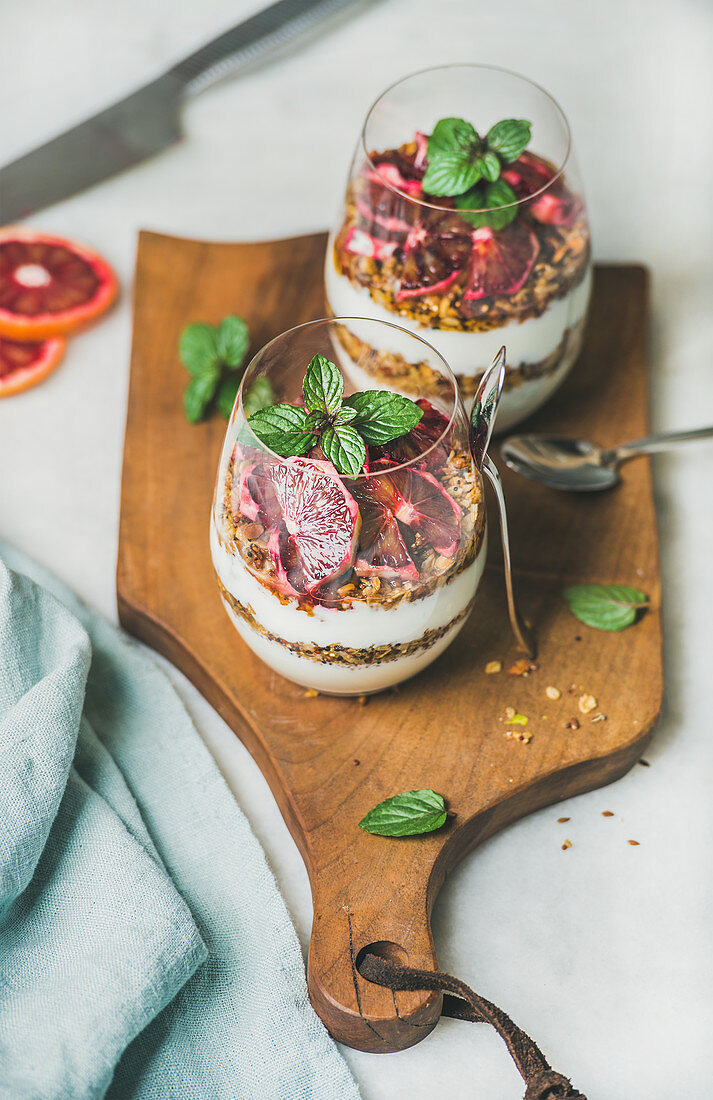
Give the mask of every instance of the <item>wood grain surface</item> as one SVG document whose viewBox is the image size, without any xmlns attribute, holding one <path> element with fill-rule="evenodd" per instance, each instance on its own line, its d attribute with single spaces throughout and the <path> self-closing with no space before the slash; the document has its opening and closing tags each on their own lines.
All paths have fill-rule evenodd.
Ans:
<svg viewBox="0 0 713 1100">
<path fill-rule="evenodd" d="M 440 998 L 434 994 L 392 993 L 366 982 L 355 969 L 359 951 L 372 943 L 417 967 L 437 966 L 429 920 L 434 900 L 449 870 L 481 840 L 534 809 L 609 782 L 623 774 L 640 756 L 660 710 L 662 686 L 659 572 L 650 469 L 645 458 L 626 466 L 623 485 L 608 494 L 572 496 L 534 485 L 505 472 L 518 596 L 539 640 L 538 670 L 519 678 L 506 671 L 519 658 L 508 628 L 494 506 L 490 508 L 490 556 L 473 615 L 451 648 L 421 676 L 362 705 L 356 700 L 314 697 L 268 670 L 240 640 L 222 608 L 210 558 L 208 536 L 210 506 L 225 424 L 219 417 L 192 428 L 184 420 L 180 396 L 188 378 L 176 355 L 182 326 L 194 320 L 216 322 L 230 312 L 242 314 L 250 324 L 253 350 L 293 324 L 324 315 L 322 269 L 325 235 L 255 244 L 211 244 L 142 233 L 139 242 L 129 408 L 124 461 L 117 588 L 123 626 L 169 658 L 190 678 L 245 743 L 265 775 L 308 868 L 315 908 L 307 974 L 311 999 L 334 1037 L 350 1045 L 375 1052 L 402 1049 L 424 1037 L 439 1018 Z M 528 427 L 587 436 L 605 445 L 645 434 L 648 424 L 646 349 L 647 276 L 638 266 L 596 268 L 593 303 L 584 352 L 567 383 Z M 645 589 L 652 606 L 639 623 L 620 634 L 599 633 L 575 621 L 560 596 L 563 587 L 578 582 L 620 582 Z M 395 793 L 426 786 L 442 792 L 453 815 L 437 834 L 397 840 L 365 834 L 356 824 L 372 805 Z M 505 708 L 510 705 L 529 717 L 527 744 L 506 737 Z M 588 717 L 577 710 L 581 692 L 593 694 L 598 706 Z M 503 672 L 486 676 L 484 666 L 491 660 L 503 661 Z M 545 697 L 548 685 L 562 690 L 556 702 Z"/>
</svg>

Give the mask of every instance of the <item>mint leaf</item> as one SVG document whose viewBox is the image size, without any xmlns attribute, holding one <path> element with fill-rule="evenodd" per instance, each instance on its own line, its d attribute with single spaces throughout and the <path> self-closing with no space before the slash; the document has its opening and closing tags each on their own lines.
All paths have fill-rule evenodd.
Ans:
<svg viewBox="0 0 713 1100">
<path fill-rule="evenodd" d="M 488 151 L 476 159 L 476 164 L 479 168 L 481 177 L 491 182 L 498 180 L 501 170 L 500 162 L 495 153 Z"/>
<path fill-rule="evenodd" d="M 248 327 L 244 320 L 237 316 L 227 316 L 217 328 L 215 336 L 215 344 L 218 356 L 225 365 L 233 370 L 241 366 L 245 358 L 249 344 L 249 332 Z"/>
<path fill-rule="evenodd" d="M 370 810 L 359 823 L 359 827 L 372 834 L 391 837 L 401 837 L 422 834 L 441 828 L 447 817 L 443 796 L 429 789 L 425 789 L 399 794 L 383 801 Z"/>
<path fill-rule="evenodd" d="M 253 413 L 272 404 L 274 400 L 274 392 L 271 384 L 266 376 L 261 376 L 254 381 L 243 395 L 243 410 L 245 417 L 249 419 Z"/>
<path fill-rule="evenodd" d="M 208 368 L 190 380 L 184 392 L 183 400 L 186 417 L 190 423 L 197 423 L 203 418 L 217 390 L 220 378 L 220 369 L 217 365 Z"/>
<path fill-rule="evenodd" d="M 629 626 L 635 621 L 637 614 L 648 606 L 648 598 L 642 591 L 628 586 L 591 584 L 572 586 L 564 590 L 562 594 L 570 609 L 577 619 L 595 629 L 618 632 Z"/>
<path fill-rule="evenodd" d="M 517 159 L 529 143 L 531 135 L 531 123 L 526 120 L 506 119 L 495 124 L 489 131 L 485 139 L 488 149 L 497 154 L 504 163 L 509 163 Z"/>
<path fill-rule="evenodd" d="M 480 169 L 469 153 L 455 152 L 439 154 L 429 161 L 427 169 L 422 181 L 422 187 L 424 191 L 433 196 L 449 196 L 458 195 L 466 191 L 474 185 L 482 175 Z"/>
<path fill-rule="evenodd" d="M 463 119 L 450 117 L 439 120 L 436 124 L 427 142 L 427 153 L 429 161 L 444 153 L 460 152 L 469 155 L 474 151 L 479 142 L 479 137 L 473 126 Z"/>
<path fill-rule="evenodd" d="M 422 419 L 423 412 L 413 401 L 401 395 L 387 391 L 370 390 L 354 394 L 345 400 L 344 406 L 354 409 L 357 415 L 351 423 L 367 443 L 375 445 L 383 444 L 408 432 Z"/>
<path fill-rule="evenodd" d="M 218 389 L 216 404 L 219 411 L 226 420 L 230 419 L 231 414 L 240 384 L 240 377 L 235 374 L 229 374 L 223 378 Z"/>
<path fill-rule="evenodd" d="M 249 417 L 248 422 L 256 436 L 270 449 L 283 457 L 290 457 L 305 454 L 316 442 L 316 434 L 306 425 L 307 413 L 304 408 L 283 404 L 278 404 L 257 410 Z"/>
<path fill-rule="evenodd" d="M 320 354 L 316 354 L 310 362 L 303 380 L 303 392 L 307 409 L 311 411 L 318 411 L 328 415 L 336 413 L 341 405 L 344 385 L 342 374 L 335 364 Z"/>
<path fill-rule="evenodd" d="M 200 323 L 195 323 L 187 326 L 183 331 L 180 339 L 179 352 L 182 362 L 194 377 L 198 376 L 209 369 L 216 366 L 219 357 L 216 345 L 216 332 L 213 326 Z"/>
<path fill-rule="evenodd" d="M 513 204 L 517 203 L 517 195 L 505 180 L 500 179 L 484 188 L 482 185 L 456 197 L 456 206 L 460 211 L 463 218 L 476 228 L 487 226 L 497 231 L 504 228 L 514 220 L 518 212 L 518 206 Z M 478 207 L 482 208 L 480 212 L 476 212 Z"/>
<path fill-rule="evenodd" d="M 343 404 L 339 410 L 333 422 L 338 425 L 347 424 L 353 421 L 357 416 L 357 410 L 346 404 Z"/>
<path fill-rule="evenodd" d="M 361 472 L 366 460 L 366 445 L 361 435 L 352 427 L 348 425 L 335 425 L 322 431 L 320 438 L 320 445 L 327 459 L 333 463 L 340 474 L 355 477 Z"/>
</svg>

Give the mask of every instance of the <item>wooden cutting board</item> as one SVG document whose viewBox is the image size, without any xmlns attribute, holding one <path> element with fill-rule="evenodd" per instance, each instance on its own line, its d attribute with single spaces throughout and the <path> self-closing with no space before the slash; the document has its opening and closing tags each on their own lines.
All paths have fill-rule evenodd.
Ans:
<svg viewBox="0 0 713 1100">
<path fill-rule="evenodd" d="M 188 379 L 176 356 L 179 333 L 191 321 L 217 322 L 228 313 L 242 314 L 250 324 L 253 352 L 283 329 L 324 314 L 322 279 L 325 235 L 254 244 L 213 244 L 142 233 L 139 240 L 129 408 L 124 458 L 117 588 L 120 618 L 126 628 L 170 659 L 190 678 L 245 743 L 265 775 L 308 868 L 315 908 L 307 974 L 312 1002 L 334 1036 L 349 1045 L 374 1052 L 402 1049 L 424 1037 L 440 1016 L 439 995 L 390 992 L 366 982 L 356 970 L 359 952 L 369 944 L 418 968 L 437 966 L 429 921 L 434 900 L 447 874 L 470 849 L 505 825 L 537 808 L 614 780 L 639 759 L 660 710 L 662 687 L 659 568 L 650 469 L 646 459 L 629 464 L 620 488 L 605 494 L 575 497 L 539 487 L 503 471 L 508 497 L 517 587 L 524 612 L 539 635 L 538 670 L 517 678 L 506 671 L 519 656 L 509 633 L 494 507 L 490 506 L 490 557 L 472 617 L 452 647 L 422 675 L 393 691 L 360 702 L 323 696 L 315 698 L 268 670 L 239 639 L 221 605 L 209 555 L 209 512 L 225 424 L 219 417 L 192 428 L 184 420 L 180 395 Z M 527 426 L 589 437 L 606 445 L 643 435 L 649 426 L 646 349 L 647 275 L 640 266 L 598 267 L 584 354 L 561 391 Z M 652 607 L 639 623 L 620 634 L 599 633 L 575 621 L 560 596 L 563 587 L 578 582 L 620 582 L 645 589 Z M 429 787 L 443 794 L 453 815 L 437 834 L 398 840 L 368 835 L 356 825 L 372 805 L 401 791 Z M 530 743 L 505 737 L 508 705 L 529 717 Z M 593 694 L 598 705 L 587 717 L 577 710 L 581 693 Z M 495 659 L 503 662 L 501 673 L 486 676 L 484 666 Z M 548 685 L 563 692 L 556 702 L 545 696 Z"/>
</svg>

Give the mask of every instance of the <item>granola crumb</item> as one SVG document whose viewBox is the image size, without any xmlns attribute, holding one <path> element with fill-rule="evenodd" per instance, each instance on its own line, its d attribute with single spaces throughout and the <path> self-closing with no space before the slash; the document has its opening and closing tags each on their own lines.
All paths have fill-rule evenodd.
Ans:
<svg viewBox="0 0 713 1100">
<path fill-rule="evenodd" d="M 628 839 L 627 843 L 632 846 L 639 846 L 640 842 L 636 840 L 632 839 Z"/>
<path fill-rule="evenodd" d="M 580 724 L 578 719 L 574 718 L 564 723 L 564 728 L 574 730 L 580 730 Z"/>
<path fill-rule="evenodd" d="M 508 670 L 508 674 L 515 676 L 527 676 L 531 671 L 536 671 L 538 666 L 524 657 L 515 662 Z"/>
<path fill-rule="evenodd" d="M 597 704 L 596 698 L 590 694 L 585 693 L 579 696 L 578 704 L 580 712 L 585 715 L 589 713 L 596 708 Z"/>
<path fill-rule="evenodd" d="M 320 693 L 314 689 L 307 689 L 304 693 L 304 698 L 314 698 L 318 697 Z"/>
<path fill-rule="evenodd" d="M 532 733 L 525 733 L 521 731 L 517 731 L 509 730 L 504 733 L 505 738 L 515 740 L 528 745 L 532 739 Z"/>
<path fill-rule="evenodd" d="M 561 691 L 557 688 L 553 686 L 549 686 L 545 689 L 545 693 L 548 698 L 552 700 L 557 700 L 561 698 Z"/>
<path fill-rule="evenodd" d="M 607 818 L 615 816 L 613 812 L 608 810 L 606 811 L 602 811 L 602 816 Z"/>
<path fill-rule="evenodd" d="M 557 819 L 557 823 L 561 823 L 559 824 L 565 823 L 570 821 L 572 819 L 569 817 L 561 817 Z"/>
<path fill-rule="evenodd" d="M 572 847 L 572 841 L 566 838 L 561 847 L 562 850 L 566 850 Z"/>
<path fill-rule="evenodd" d="M 596 722 L 607 721 L 607 716 L 601 712 L 592 716 L 591 721 Z"/>
<path fill-rule="evenodd" d="M 365 695 L 360 695 L 358 698 L 358 704 L 363 707 L 367 705 L 369 701 L 368 697 Z"/>
<path fill-rule="evenodd" d="M 516 712 L 515 708 L 511 706 L 507 706 L 505 709 L 505 716 L 507 720 L 511 720 L 515 716 Z"/>
<path fill-rule="evenodd" d="M 488 662 L 485 666 L 485 673 L 489 675 L 499 673 L 502 669 L 502 662 L 498 660 L 493 660 Z"/>
</svg>

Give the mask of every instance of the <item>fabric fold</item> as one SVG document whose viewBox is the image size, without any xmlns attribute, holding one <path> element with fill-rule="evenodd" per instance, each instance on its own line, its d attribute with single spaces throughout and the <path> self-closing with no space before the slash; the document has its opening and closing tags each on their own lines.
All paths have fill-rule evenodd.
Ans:
<svg viewBox="0 0 713 1100">
<path fill-rule="evenodd" d="M 7 900 L 0 918 L 0 1095 L 19 1100 L 139 1100 L 261 1097 L 265 1100 L 358 1100 L 358 1091 L 343 1060 L 310 1005 L 297 937 L 262 850 L 168 680 L 144 652 L 32 563 L 0 543 L 0 558 L 38 580 L 44 588 L 0 565 L 0 760 L 4 770 L 0 807 L 10 826 L 0 845 L 0 880 Z"/>
</svg>

